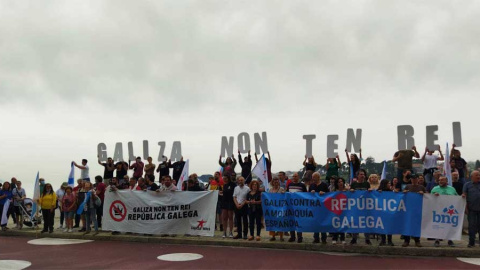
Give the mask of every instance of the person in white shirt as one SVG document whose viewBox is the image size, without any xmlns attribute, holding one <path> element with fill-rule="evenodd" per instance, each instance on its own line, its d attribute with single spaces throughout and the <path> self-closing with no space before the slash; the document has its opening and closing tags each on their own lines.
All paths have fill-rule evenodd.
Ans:
<svg viewBox="0 0 480 270">
<path fill-rule="evenodd" d="M 89 171 L 89 166 L 86 164 L 88 163 L 87 159 L 82 159 L 82 165 L 79 165 L 74 161 L 71 162 L 75 165 L 73 166 L 75 166 L 81 170 L 81 176 L 80 178 L 86 181 L 90 182 Z"/>
<path fill-rule="evenodd" d="M 157 189 L 157 192 L 164 191 L 176 191 L 177 189 L 177 187 L 172 183 L 172 179 L 171 176 L 167 175 L 165 176 L 164 177 L 164 181 L 162 185 L 161 185 L 159 189 Z"/>
<path fill-rule="evenodd" d="M 248 209 L 246 199 L 247 195 L 250 191 L 249 187 L 245 185 L 245 178 L 241 176 L 237 178 L 237 186 L 235 187 L 233 197 L 235 205 L 235 212 L 237 224 L 237 229 L 238 233 L 233 239 L 242 239 L 242 231 L 243 233 L 243 239 L 247 239 L 248 229 L 248 224 L 247 211 Z"/>
<path fill-rule="evenodd" d="M 444 158 L 439 145 L 438 151 L 440 156 L 434 155 L 432 154 L 436 151 L 435 150 L 431 150 L 426 147 L 424 155 L 422 157 L 422 161 L 424 166 L 424 170 L 423 174 L 427 185 L 432 181 L 433 181 L 433 175 L 435 171 L 436 169 L 437 171 L 437 161 L 440 160 L 440 161 L 444 160 Z"/>
<path fill-rule="evenodd" d="M 63 197 L 65 194 L 65 189 L 68 185 L 68 183 L 67 182 L 63 182 L 60 188 L 56 192 L 57 200 L 59 208 L 60 209 L 62 209 L 62 204 L 61 204 Z M 65 218 L 64 213 L 65 212 L 60 210 L 61 215 L 60 216 L 60 224 L 59 229 L 65 228 L 63 226 Z"/>
</svg>

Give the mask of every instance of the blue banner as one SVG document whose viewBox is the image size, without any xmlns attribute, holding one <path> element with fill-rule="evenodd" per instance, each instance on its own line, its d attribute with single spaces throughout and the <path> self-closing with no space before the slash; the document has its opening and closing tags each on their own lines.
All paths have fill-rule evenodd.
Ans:
<svg viewBox="0 0 480 270">
<path fill-rule="evenodd" d="M 262 193 L 262 204 L 267 231 L 327 232 L 369 233 L 386 234 L 399 234 L 413 236 L 420 236 L 422 220 L 422 195 L 415 193 L 403 193 L 368 191 L 359 191 L 351 192 L 333 192 L 322 195 L 315 193 Z"/>
</svg>

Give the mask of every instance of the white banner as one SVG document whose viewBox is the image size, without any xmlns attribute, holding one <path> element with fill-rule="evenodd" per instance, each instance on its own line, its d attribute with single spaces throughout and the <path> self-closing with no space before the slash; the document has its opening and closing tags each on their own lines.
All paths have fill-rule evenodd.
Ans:
<svg viewBox="0 0 480 270">
<path fill-rule="evenodd" d="M 187 191 L 166 191 L 162 192 L 142 191 L 137 191 L 125 190 L 127 191 L 106 192 L 104 204 L 102 225 L 104 230 L 149 234 L 186 234 L 206 236 L 213 236 L 215 229 L 215 214 L 218 197 L 218 191 L 189 192 Z"/>
<path fill-rule="evenodd" d="M 465 199 L 460 196 L 448 195 L 441 195 L 437 196 L 430 194 L 423 194 L 423 210 L 422 214 L 421 237 L 450 240 L 461 240 L 462 231 L 465 209 L 466 203 Z"/>
</svg>

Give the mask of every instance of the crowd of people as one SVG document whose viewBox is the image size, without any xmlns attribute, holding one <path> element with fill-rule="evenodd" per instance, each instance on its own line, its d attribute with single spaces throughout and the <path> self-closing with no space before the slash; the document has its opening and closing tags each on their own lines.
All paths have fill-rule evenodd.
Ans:
<svg viewBox="0 0 480 270">
<path fill-rule="evenodd" d="M 253 164 L 250 152 L 244 158 L 238 151 L 238 156 L 241 172 L 237 177 L 235 170 L 237 161 L 233 155 L 225 160 L 219 159 L 220 170 L 214 173 L 207 183 L 200 182 L 196 174 L 191 174 L 180 190 L 187 191 L 219 190 L 216 214 L 217 222 L 216 229 L 223 232 L 222 238 L 243 239 L 261 241 L 261 231 L 264 227 L 261 196 L 262 192 L 279 193 L 311 192 L 323 195 L 329 192 L 353 192 L 357 190 L 375 190 L 381 192 L 412 192 L 423 194 L 462 196 L 466 198 L 469 229 L 469 247 L 475 247 L 475 238 L 480 228 L 480 173 L 475 170 L 470 175 L 465 161 L 454 145 L 450 154 L 452 186 L 447 185 L 447 178 L 437 162 L 445 159 L 439 147 L 436 151 L 426 148 L 421 158 L 424 165 L 424 171 L 420 173 L 413 172 L 412 159 L 421 157 L 415 146 L 410 150 L 400 150 L 395 153 L 392 160 L 397 163 L 397 174 L 391 179 L 382 179 L 379 175 L 367 173 L 362 167 L 362 155 L 360 150 L 360 158 L 354 153 L 350 154 L 345 150 L 352 177 L 346 179 L 339 176 L 340 160 L 339 156 L 328 159 L 323 172 L 317 171 L 317 164 L 313 156 L 305 156 L 302 180 L 298 172 L 293 173 L 290 179 L 283 170 L 275 174 L 271 173 L 272 163 L 270 153 L 266 159 L 268 184 L 253 178 L 251 173 Z M 60 216 L 59 228 L 69 234 L 76 228 L 85 234 L 91 233 L 92 227 L 95 235 L 102 226 L 103 206 L 106 191 L 133 190 L 162 192 L 177 191 L 177 185 L 185 163 L 182 159 L 174 163 L 166 160 L 157 165 L 152 163 L 152 158 L 148 157 L 146 165 L 139 156 L 134 162 L 122 162 L 114 163 L 111 157 L 105 163 L 98 160 L 98 164 L 104 167 L 104 176 L 94 176 L 94 183 L 90 181 L 88 160 L 83 159 L 80 165 L 75 162 L 71 163 L 82 171 L 75 187 L 70 187 L 65 181 L 56 192 L 44 179 L 40 179 L 40 196 L 38 200 L 42 215 L 43 227 L 42 233 L 51 233 L 54 229 L 55 210 L 59 208 Z M 12 216 L 18 230 L 23 228 L 21 205 L 27 196 L 21 182 L 12 177 L 11 182 L 5 182 L 0 190 L 0 217 L 3 211 L 7 211 L 7 217 Z M 271 232 L 269 241 L 285 241 L 285 236 L 289 237 L 288 242 L 303 243 L 303 234 L 299 232 Z M 331 233 L 332 244 L 346 244 L 346 238 L 351 237 L 350 245 L 357 244 L 359 234 Z M 392 235 L 379 235 L 365 234 L 365 244 L 372 245 L 372 237 L 380 239 L 380 246 L 393 246 Z M 330 232 L 314 232 L 313 243 L 326 244 Z M 409 246 L 412 236 L 400 236 L 403 240 L 403 248 Z M 418 237 L 413 237 L 416 247 L 422 246 Z M 11 207 L 4 209 L 7 199 L 12 201 Z M 441 239 L 435 239 L 434 246 L 439 246 Z M 452 240 L 446 239 L 449 246 L 455 246 Z M 2 230 L 7 230 L 6 224 L 1 224 Z M 132 177 L 128 173 L 129 169 L 133 171 Z M 322 181 L 321 173 L 326 175 Z M 255 152 L 255 160 L 259 160 Z M 158 182 L 155 174 L 158 173 Z M 115 235 L 120 232 L 111 232 Z"/>
</svg>

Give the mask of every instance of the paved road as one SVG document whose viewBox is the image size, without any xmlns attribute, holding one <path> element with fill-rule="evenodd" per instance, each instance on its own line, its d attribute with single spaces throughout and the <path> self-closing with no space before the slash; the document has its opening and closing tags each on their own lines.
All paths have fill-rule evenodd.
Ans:
<svg viewBox="0 0 480 270">
<path fill-rule="evenodd" d="M 27 269 L 64 269 L 81 268 L 104 269 L 231 269 L 245 268 L 250 269 L 381 269 L 387 268 L 404 269 L 480 269 L 480 267 L 462 262 L 454 258 L 391 257 L 359 256 L 346 256 L 330 255 L 312 252 L 263 249 L 224 247 L 190 246 L 169 245 L 145 243 L 97 241 L 88 243 L 69 245 L 41 246 L 28 244 L 29 238 L 17 237 L 0 237 L 0 260 L 22 260 L 29 261 L 33 264 Z M 157 257 L 168 253 L 195 253 L 203 255 L 202 259 L 186 262 L 171 262 L 158 260 Z"/>
</svg>

